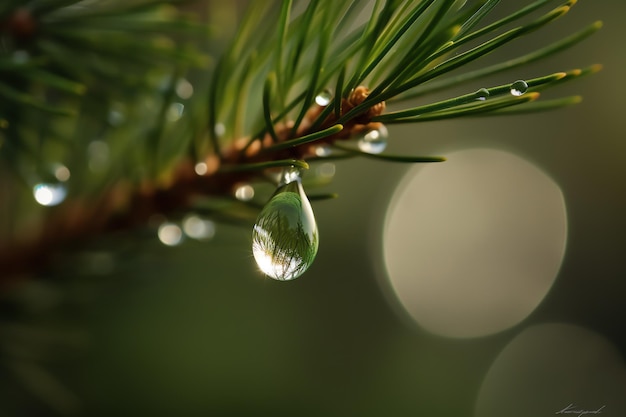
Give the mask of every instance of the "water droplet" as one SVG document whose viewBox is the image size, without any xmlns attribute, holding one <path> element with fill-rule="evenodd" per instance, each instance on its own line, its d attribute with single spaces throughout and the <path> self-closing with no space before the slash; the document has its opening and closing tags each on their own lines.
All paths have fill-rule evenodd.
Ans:
<svg viewBox="0 0 626 417">
<path fill-rule="evenodd" d="M 523 80 L 518 80 L 513 83 L 512 83 L 510 87 L 510 91 L 511 95 L 516 96 L 520 96 L 524 94 L 528 89 L 528 84 Z"/>
<path fill-rule="evenodd" d="M 312 263 L 317 253 L 319 241 L 318 231 L 313 212 L 302 186 L 298 170 L 294 168 L 285 170 L 282 180 L 278 188 L 269 201 L 260 213 L 253 228 L 253 239 L 252 248 L 254 257 L 261 271 L 271 278 L 283 281 L 295 279 L 304 273 Z"/>
<path fill-rule="evenodd" d="M 176 93 L 182 100 L 190 99 L 194 92 L 194 90 L 193 86 L 187 79 L 183 78 L 177 82 L 176 89 Z"/>
<path fill-rule="evenodd" d="M 160 241 L 164 244 L 168 246 L 177 246 L 182 242 L 183 238 L 183 233 L 181 228 L 177 224 L 168 222 L 164 222 L 159 226 L 158 231 L 158 237 Z"/>
<path fill-rule="evenodd" d="M 212 238 L 215 234 L 215 225 L 213 221 L 206 219 L 194 214 L 190 214 L 184 218 L 182 224 L 184 233 L 191 238 L 199 240 L 208 240 Z"/>
<path fill-rule="evenodd" d="M 380 125 L 380 127 L 369 131 L 365 134 L 359 139 L 358 144 L 359 149 L 363 152 L 374 154 L 378 154 L 384 151 L 387 145 L 388 132 L 386 127 L 384 125 Z"/>
<path fill-rule="evenodd" d="M 241 183 L 236 185 L 234 193 L 236 199 L 237 199 L 241 201 L 249 201 L 253 198 L 255 193 L 254 189 L 251 185 L 243 183 Z"/>
<path fill-rule="evenodd" d="M 328 105 L 331 102 L 332 98 L 332 93 L 328 90 L 324 90 L 315 97 L 315 101 L 318 105 L 323 107 Z"/>
<path fill-rule="evenodd" d="M 477 100 L 484 101 L 488 98 L 490 94 L 488 90 L 485 88 L 481 88 L 475 92 L 475 96 Z"/>
<path fill-rule="evenodd" d="M 35 199 L 40 205 L 47 206 L 54 206 L 59 204 L 64 201 L 67 194 L 67 188 L 62 184 L 45 183 L 36 184 L 33 188 L 33 194 Z"/>
</svg>

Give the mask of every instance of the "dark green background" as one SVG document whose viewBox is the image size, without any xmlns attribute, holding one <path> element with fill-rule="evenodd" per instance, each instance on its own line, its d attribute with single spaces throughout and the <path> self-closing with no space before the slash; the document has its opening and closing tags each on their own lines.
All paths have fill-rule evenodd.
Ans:
<svg viewBox="0 0 626 417">
<path fill-rule="evenodd" d="M 115 246 L 116 264 L 95 293 L 83 294 L 88 285 L 75 284 L 75 291 L 86 299 L 87 308 L 68 309 L 63 312 L 84 327 L 89 343 L 75 354 L 68 354 L 53 363 L 67 385 L 87 399 L 87 415 L 119 415 L 380 416 L 472 416 L 482 380 L 499 353 L 523 330 L 545 323 L 567 323 L 582 326 L 610 340 L 623 355 L 626 350 L 624 331 L 626 202 L 626 51 L 626 2 L 614 0 L 582 0 L 565 18 L 509 49 L 507 56 L 539 46 L 601 18 L 606 24 L 600 32 L 577 47 L 540 64 L 495 78 L 491 84 L 602 62 L 603 72 L 559 88 L 563 94 L 582 93 L 585 101 L 574 108 L 518 118 L 474 119 L 390 128 L 390 151 L 440 155 L 461 147 L 482 146 L 512 151 L 530 160 L 553 177 L 563 190 L 569 212 L 569 244 L 559 278 L 543 303 L 521 324 L 498 334 L 476 339 L 448 339 L 428 334 L 396 313 L 385 294 L 388 289 L 376 266 L 380 255 L 371 251 L 371 240 L 380 238 L 386 207 L 394 187 L 407 167 L 363 160 L 338 163 L 335 182 L 327 190 L 338 192 L 340 199 L 314 203 L 320 234 L 320 247 L 316 262 L 304 276 L 292 282 L 274 282 L 257 274 L 250 249 L 250 230 L 218 224 L 215 238 L 207 243 L 187 242 L 176 248 L 161 247 L 155 239 L 123 237 L 102 244 Z M 2 403 L 19 402 L 25 415 L 47 415 L 44 407 L 7 381 L 0 388 Z M 554 415 L 556 408 L 532 409 L 532 404 L 513 404 L 500 415 L 513 417 L 518 409 L 531 407 L 535 416 Z M 606 404 L 605 416 L 625 415 L 624 401 Z M 504 0 L 502 9 L 518 6 L 518 2 Z M 599 379 L 611 370 L 598 368 Z M 573 354 L 571 368 L 578 365 Z M 572 341 L 572 350 L 582 341 Z M 127 253 L 135 254 L 121 263 Z"/>
</svg>

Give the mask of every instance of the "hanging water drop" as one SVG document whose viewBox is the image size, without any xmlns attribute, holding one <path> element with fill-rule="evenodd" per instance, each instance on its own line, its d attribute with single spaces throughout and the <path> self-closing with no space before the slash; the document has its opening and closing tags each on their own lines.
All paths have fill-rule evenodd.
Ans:
<svg viewBox="0 0 626 417">
<path fill-rule="evenodd" d="M 278 188 L 258 216 L 253 228 L 252 245 L 253 254 L 257 264 L 261 271 L 271 278 L 282 281 L 292 280 L 303 274 L 312 263 L 317 253 L 319 240 L 317 227 L 312 209 L 301 183 L 300 172 L 292 166 L 284 171 Z"/>
<path fill-rule="evenodd" d="M 318 105 L 323 107 L 328 105 L 331 102 L 332 96 L 331 92 L 328 90 L 324 90 L 315 97 L 315 101 Z"/>
<path fill-rule="evenodd" d="M 520 96 L 524 94 L 528 89 L 528 84 L 523 80 L 518 80 L 513 83 L 512 83 L 510 87 L 510 91 L 511 95 L 516 96 Z"/>
<path fill-rule="evenodd" d="M 384 151 L 387 145 L 388 133 L 387 129 L 384 125 L 380 125 L 377 129 L 370 130 L 359 139 L 358 144 L 359 149 L 363 152 L 373 154 L 378 154 Z"/>
</svg>

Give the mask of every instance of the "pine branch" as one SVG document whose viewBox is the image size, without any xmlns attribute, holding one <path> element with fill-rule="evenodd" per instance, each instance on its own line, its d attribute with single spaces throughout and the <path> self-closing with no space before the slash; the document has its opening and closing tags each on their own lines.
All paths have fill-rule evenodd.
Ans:
<svg viewBox="0 0 626 417">
<path fill-rule="evenodd" d="M 598 71 L 599 65 L 484 88 L 425 105 L 401 107 L 408 100 L 551 56 L 584 40 L 602 26 L 598 22 L 558 42 L 506 62 L 451 76 L 452 72 L 562 18 L 576 2 L 571 0 L 545 12 L 549 0 L 540 0 L 494 22 L 482 24 L 499 1 L 487 0 L 464 3 L 450 0 L 376 2 L 371 18 L 360 25 L 355 19 L 361 2 L 310 2 L 298 15 L 289 0 L 274 8 L 271 2 L 252 2 L 231 43 L 212 63 L 186 40 L 207 37 L 207 28 L 165 1 L 95 2 L 84 8 L 78 0 L 33 0 L 26 8 L 12 1 L 0 6 L 0 169 L 26 186 L 12 187 L 6 198 L 31 192 L 33 184 L 50 187 L 71 177 L 71 191 L 40 211 L 28 207 L 41 221 L 41 229 L 21 240 L 10 230 L 0 235 L 0 270 L 4 284 L 46 266 L 54 251 L 112 232 L 140 227 L 155 215 L 177 215 L 193 208 L 203 199 L 213 196 L 231 198 L 236 184 L 268 180 L 268 170 L 291 166 L 306 168 L 308 162 L 361 156 L 394 162 L 423 163 L 444 161 L 443 157 L 377 154 L 354 146 L 355 141 L 375 132 L 380 138 L 386 124 L 432 121 L 452 118 L 529 113 L 564 107 L 580 101 L 578 97 L 542 101 L 541 93 L 547 89 Z M 199 68 L 209 80 L 204 91 L 199 87 L 193 98 L 179 92 L 190 68 Z M 97 161 L 85 161 L 84 151 L 99 147 L 116 156 L 97 168 Z M 3 209 L 10 217 L 22 212 L 21 197 Z M 319 147 L 334 147 L 332 156 L 319 156 Z M 211 213 L 217 218 L 229 219 L 229 208 Z M 261 208 L 251 205 L 251 214 Z"/>
</svg>

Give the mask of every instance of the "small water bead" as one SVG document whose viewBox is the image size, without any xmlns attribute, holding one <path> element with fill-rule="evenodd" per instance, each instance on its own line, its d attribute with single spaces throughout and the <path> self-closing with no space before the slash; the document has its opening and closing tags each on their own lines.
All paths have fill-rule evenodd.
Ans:
<svg viewBox="0 0 626 417">
<path fill-rule="evenodd" d="M 510 91 L 511 95 L 516 96 L 522 96 L 528 89 L 528 84 L 523 80 L 518 80 L 513 83 L 512 83 L 510 87 Z"/>
<path fill-rule="evenodd" d="M 331 102 L 332 98 L 332 93 L 328 90 L 324 90 L 315 97 L 315 101 L 318 105 L 323 107 L 328 105 Z"/>
<path fill-rule="evenodd" d="M 481 101 L 485 101 L 490 95 L 489 91 L 485 88 L 480 88 L 482 89 L 477 90 L 475 94 L 477 100 Z"/>
<path fill-rule="evenodd" d="M 242 201 L 251 201 L 255 194 L 255 191 L 253 187 L 249 184 L 239 184 L 235 187 L 234 194 L 236 199 Z"/>
<path fill-rule="evenodd" d="M 282 180 L 278 188 L 258 216 L 253 228 L 252 249 L 255 260 L 261 271 L 271 278 L 282 281 L 292 280 L 302 275 L 312 263 L 317 253 L 319 242 L 318 231 L 312 208 L 302 186 L 299 171 L 295 168 L 289 168 L 284 171 Z"/>
<path fill-rule="evenodd" d="M 378 154 L 384 151 L 387 145 L 388 133 L 387 129 L 384 125 L 380 125 L 380 127 L 369 131 L 360 138 L 358 142 L 358 148 L 363 152 L 374 154 Z"/>
</svg>

